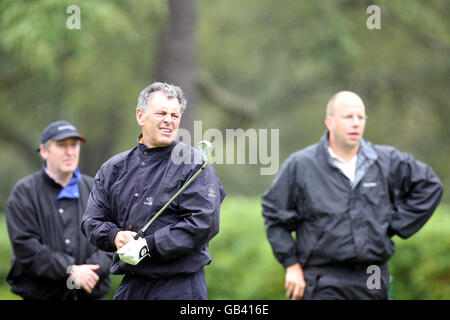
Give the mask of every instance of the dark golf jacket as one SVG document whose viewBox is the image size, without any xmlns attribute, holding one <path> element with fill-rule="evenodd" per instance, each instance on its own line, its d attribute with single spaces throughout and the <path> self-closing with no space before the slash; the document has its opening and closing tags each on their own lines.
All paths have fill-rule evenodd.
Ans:
<svg viewBox="0 0 450 320">
<path fill-rule="evenodd" d="M 294 153 L 285 161 L 272 185 L 262 198 L 263 213 L 267 235 L 276 258 L 286 267 L 300 261 L 301 266 L 314 266 L 338 263 L 381 263 L 386 261 L 394 254 L 395 246 L 390 237 L 397 235 L 403 238 L 408 238 L 420 229 L 430 217 L 440 202 L 443 190 L 440 181 L 430 167 L 414 159 L 410 154 L 401 152 L 390 146 L 373 145 L 363 139 L 358 154 L 354 184 L 334 165 L 328 152 L 328 131 L 318 143 Z M 292 237 L 291 232 L 296 232 L 296 240 Z"/>
<path fill-rule="evenodd" d="M 173 142 L 169 147 L 149 148 L 139 143 L 135 148 L 116 155 L 103 164 L 94 179 L 94 185 L 83 220 L 82 229 L 93 244 L 104 251 L 116 251 L 114 240 L 119 230 L 130 230 L 138 232 L 204 163 L 198 150 L 179 142 Z M 170 276 L 181 273 L 191 273 L 196 272 L 211 262 L 207 243 L 219 232 L 220 205 L 225 196 L 225 191 L 212 165 L 209 165 L 167 208 L 150 226 L 143 235 L 149 246 L 150 254 L 134 267 L 121 261 L 113 262 L 111 271 L 117 274 L 133 272 L 137 274 L 155 278 Z"/>
<path fill-rule="evenodd" d="M 77 215 L 70 221 L 77 221 L 73 227 L 72 240 L 76 239 L 77 246 L 69 246 L 63 234 L 63 221 L 57 199 L 62 187 L 47 175 L 43 169 L 20 180 L 13 189 L 7 203 L 6 214 L 8 231 L 12 246 L 11 269 L 7 278 L 13 292 L 27 299 L 96 299 L 101 298 L 108 293 L 110 287 L 109 272 L 111 261 L 111 254 L 102 251 L 90 244 L 80 230 L 81 218 L 85 210 L 93 182 L 91 177 L 83 175 L 78 183 L 79 193 L 79 199 L 65 199 L 66 213 Z M 87 294 L 83 289 L 74 289 L 73 285 L 67 283 L 69 272 L 68 267 L 74 264 L 99 264 L 101 268 L 96 271 L 101 278 L 91 294 Z"/>
</svg>

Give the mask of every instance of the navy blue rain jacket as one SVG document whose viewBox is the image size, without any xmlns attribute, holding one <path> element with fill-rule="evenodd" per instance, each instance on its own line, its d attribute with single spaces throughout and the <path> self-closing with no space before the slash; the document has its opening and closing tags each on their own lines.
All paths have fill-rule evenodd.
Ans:
<svg viewBox="0 0 450 320">
<path fill-rule="evenodd" d="M 179 142 L 174 142 L 169 147 L 149 149 L 143 144 L 113 157 L 103 164 L 94 179 L 94 185 L 82 223 L 82 231 L 94 245 L 103 250 L 111 252 L 117 250 L 113 240 L 120 230 L 131 230 L 137 232 L 144 226 L 203 164 L 198 150 Z M 209 165 L 166 209 L 150 226 L 143 235 L 149 246 L 151 257 L 146 256 L 138 265 L 133 266 L 120 261 L 113 262 L 111 272 L 118 274 L 130 272 L 154 278 L 170 276 L 181 273 L 194 273 L 211 262 L 207 243 L 219 232 L 220 205 L 225 196 L 225 191 L 212 165 Z M 186 156 L 190 161 L 173 161 L 171 157 L 173 152 Z"/>
<path fill-rule="evenodd" d="M 12 191 L 7 204 L 6 213 L 8 230 L 13 250 L 11 261 L 11 269 L 7 278 L 13 292 L 27 299 L 70 299 L 76 296 L 80 299 L 98 299 L 104 297 L 110 289 L 109 271 L 111 263 L 111 255 L 104 252 L 89 243 L 79 230 L 79 224 L 84 213 L 93 182 L 91 177 L 84 175 L 78 183 L 80 198 L 71 200 L 77 215 L 78 226 L 73 228 L 77 231 L 78 245 L 74 253 L 70 254 L 67 253 L 63 235 L 63 222 L 59 213 L 56 199 L 63 188 L 47 175 L 43 169 L 22 179 L 17 183 Z M 83 290 L 71 290 L 67 285 L 68 267 L 74 264 L 99 264 L 100 268 L 96 272 L 101 278 L 90 295 Z"/>
</svg>

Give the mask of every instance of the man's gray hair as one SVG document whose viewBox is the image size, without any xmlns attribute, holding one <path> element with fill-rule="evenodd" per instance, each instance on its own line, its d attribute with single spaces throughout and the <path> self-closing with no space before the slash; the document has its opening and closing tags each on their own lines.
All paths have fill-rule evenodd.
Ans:
<svg viewBox="0 0 450 320">
<path fill-rule="evenodd" d="M 182 115 L 186 107 L 187 102 L 182 91 L 180 87 L 174 85 L 161 82 L 156 82 L 151 84 L 142 90 L 139 96 L 138 101 L 137 109 L 140 109 L 145 114 L 153 92 L 161 91 L 169 98 L 177 98 L 180 105 L 180 111 Z"/>
</svg>

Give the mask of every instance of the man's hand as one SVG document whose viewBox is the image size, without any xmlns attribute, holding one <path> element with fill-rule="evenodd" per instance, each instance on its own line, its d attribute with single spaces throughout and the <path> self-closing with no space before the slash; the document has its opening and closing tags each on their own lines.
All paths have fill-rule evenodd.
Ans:
<svg viewBox="0 0 450 320">
<path fill-rule="evenodd" d="M 91 293 L 93 289 L 96 285 L 99 279 L 99 277 L 95 271 L 95 270 L 99 269 L 100 265 L 88 264 L 81 265 L 72 265 L 70 272 L 70 278 L 73 283 L 78 285 L 82 288 L 88 293 Z"/>
<path fill-rule="evenodd" d="M 119 258 L 126 263 L 133 265 L 137 265 L 145 256 L 149 255 L 149 250 L 147 242 L 144 238 L 140 238 L 129 242 L 118 250 L 117 251 Z"/>
<path fill-rule="evenodd" d="M 116 235 L 114 242 L 115 246 L 116 244 L 117 249 L 119 249 L 129 242 L 134 240 L 134 236 L 136 235 L 136 232 L 130 231 L 119 231 Z"/>
<path fill-rule="evenodd" d="M 303 271 L 299 263 L 290 266 L 286 268 L 285 284 L 286 292 L 286 297 L 294 300 L 298 300 L 302 299 L 305 291 L 306 285 L 304 278 Z"/>
</svg>

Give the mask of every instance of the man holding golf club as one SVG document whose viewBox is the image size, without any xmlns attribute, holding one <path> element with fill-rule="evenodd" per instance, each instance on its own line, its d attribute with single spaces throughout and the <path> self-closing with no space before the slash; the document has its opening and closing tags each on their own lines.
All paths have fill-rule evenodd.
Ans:
<svg viewBox="0 0 450 320">
<path fill-rule="evenodd" d="M 328 103 L 325 121 L 327 129 L 320 142 L 293 154 L 285 161 L 271 187 L 262 197 L 263 213 L 267 235 L 275 256 L 286 269 L 285 284 L 287 298 L 297 299 L 387 299 L 389 286 L 388 259 L 394 254 L 395 246 L 391 239 L 394 234 L 407 239 L 424 225 L 439 204 L 442 194 L 441 182 L 429 166 L 416 160 L 410 155 L 389 146 L 374 145 L 362 138 L 366 121 L 365 106 L 360 97 L 351 91 L 342 91 L 334 95 Z M 296 239 L 291 235 L 296 232 Z"/>
<path fill-rule="evenodd" d="M 211 162 L 210 145 L 206 142 L 200 144 L 201 152 L 176 140 L 182 114 L 186 106 L 186 101 L 180 88 L 169 84 L 157 82 L 145 88 L 140 94 L 136 111 L 136 119 L 142 130 L 136 147 L 115 156 L 102 165 L 94 180 L 94 185 L 82 223 L 82 231 L 94 245 L 103 250 L 111 252 L 116 251 L 116 258 L 112 265 L 112 273 L 125 275 L 115 294 L 115 299 L 162 299 L 166 300 L 179 299 L 207 299 L 207 292 L 204 266 L 212 262 L 208 250 L 208 243 L 219 231 L 220 206 L 225 196 L 225 191 L 213 167 L 207 165 Z"/>
</svg>

